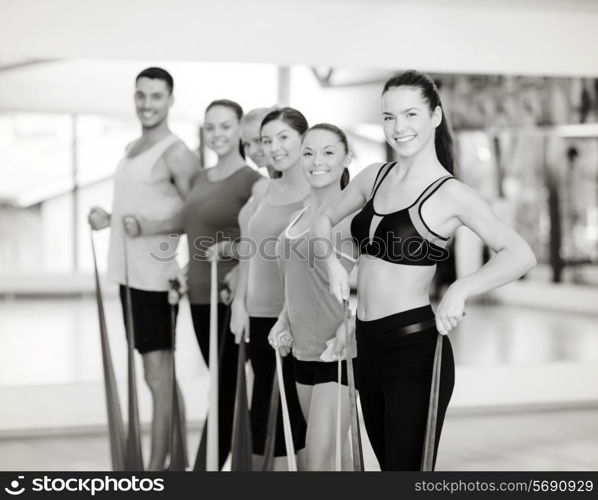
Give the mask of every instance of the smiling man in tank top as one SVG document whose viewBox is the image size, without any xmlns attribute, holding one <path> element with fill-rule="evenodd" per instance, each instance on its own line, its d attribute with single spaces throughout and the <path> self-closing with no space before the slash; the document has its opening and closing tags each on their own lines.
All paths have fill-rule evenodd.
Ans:
<svg viewBox="0 0 598 500">
<path fill-rule="evenodd" d="M 184 199 L 190 190 L 192 177 L 199 169 L 198 159 L 177 136 L 170 131 L 168 124 L 168 113 L 174 101 L 172 75 L 160 68 L 152 67 L 144 70 L 136 77 L 134 99 L 137 116 L 142 127 L 141 137 L 129 144 L 115 174 L 112 214 L 99 207 L 91 208 L 89 222 L 94 231 L 111 226 L 107 276 L 119 284 L 123 313 L 126 319 L 125 263 L 127 267 L 132 302 L 135 347 L 143 357 L 144 376 L 152 395 L 153 409 L 151 451 L 148 470 L 163 470 L 169 449 L 169 427 L 172 395 L 171 376 L 173 357 L 170 308 L 168 300 L 169 279 L 177 274 L 178 265 L 175 259 L 176 241 L 170 241 L 168 226 L 173 217 L 181 211 Z M 182 407 L 182 398 L 179 390 L 179 399 Z"/>
</svg>

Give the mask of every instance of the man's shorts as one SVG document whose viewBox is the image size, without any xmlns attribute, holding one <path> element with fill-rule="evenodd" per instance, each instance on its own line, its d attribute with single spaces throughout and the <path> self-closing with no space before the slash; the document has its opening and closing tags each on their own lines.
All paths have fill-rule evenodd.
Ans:
<svg viewBox="0 0 598 500">
<path fill-rule="evenodd" d="M 140 354 L 157 350 L 172 349 L 172 339 L 171 306 L 168 301 L 168 291 L 147 291 L 130 288 L 134 329 L 134 345 Z M 120 296 L 124 319 L 127 326 L 126 299 L 126 286 L 120 285 Z M 174 321 L 176 327 L 176 319 L 178 312 L 178 304 L 174 312 Z"/>
</svg>

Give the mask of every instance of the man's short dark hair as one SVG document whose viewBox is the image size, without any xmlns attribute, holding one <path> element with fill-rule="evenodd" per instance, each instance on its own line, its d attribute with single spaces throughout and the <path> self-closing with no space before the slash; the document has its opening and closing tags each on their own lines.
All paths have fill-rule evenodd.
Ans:
<svg viewBox="0 0 598 500">
<path fill-rule="evenodd" d="M 166 84 L 169 90 L 169 94 L 173 94 L 174 82 L 173 78 L 170 73 L 162 68 L 158 67 L 150 67 L 141 71 L 136 77 L 135 82 L 144 77 L 146 78 L 163 80 Z"/>
</svg>

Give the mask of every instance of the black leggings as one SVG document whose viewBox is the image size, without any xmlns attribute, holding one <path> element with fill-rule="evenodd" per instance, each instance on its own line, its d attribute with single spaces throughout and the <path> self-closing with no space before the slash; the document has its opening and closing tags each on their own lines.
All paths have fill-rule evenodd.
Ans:
<svg viewBox="0 0 598 500">
<path fill-rule="evenodd" d="M 227 314 L 228 307 L 219 302 L 218 309 L 219 352 L 223 349 L 219 369 L 219 402 L 218 406 L 219 440 L 219 466 L 221 469 L 230 451 L 232 436 L 232 430 L 236 385 L 238 353 L 238 346 L 235 342 L 229 327 L 229 318 Z M 209 367 L 209 356 L 210 304 L 191 304 L 191 312 L 194 329 L 204 361 Z"/>
<path fill-rule="evenodd" d="M 254 374 L 254 378 L 251 408 L 251 420 L 253 443 L 253 452 L 258 455 L 264 455 L 268 418 L 274 374 L 276 369 L 275 352 L 268 342 L 267 337 L 277 318 L 270 318 L 250 317 L 250 341 L 248 345 L 249 357 Z M 292 355 L 288 354 L 283 360 L 282 364 L 285 390 L 295 451 L 305 448 L 306 423 L 302 413 L 296 389 L 294 371 L 294 360 Z M 281 407 L 279 398 L 279 408 L 277 416 L 277 421 L 274 456 L 287 456 L 285 443 Z"/>
<path fill-rule="evenodd" d="M 438 332 L 434 327 L 404 336 L 395 331 L 401 327 L 434 318 L 431 306 L 425 306 L 371 321 L 356 320 L 356 330 L 361 404 L 366 428 L 372 446 L 383 471 L 410 470 L 420 470 L 422 458 L 431 384 L 433 361 Z M 454 362 L 450 340 L 445 336 L 443 343 L 441 374 L 435 446 L 434 465 L 444 419 L 454 386 Z"/>
</svg>

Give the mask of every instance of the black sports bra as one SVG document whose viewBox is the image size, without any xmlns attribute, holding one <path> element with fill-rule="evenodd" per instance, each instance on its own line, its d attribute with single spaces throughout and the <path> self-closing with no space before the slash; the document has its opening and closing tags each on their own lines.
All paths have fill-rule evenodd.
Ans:
<svg viewBox="0 0 598 500">
<path fill-rule="evenodd" d="M 351 221 L 351 233 L 360 253 L 370 255 L 392 263 L 407 265 L 422 266 L 433 265 L 448 258 L 449 254 L 447 248 L 448 239 L 433 232 L 426 224 L 421 215 L 421 209 L 424 202 L 445 182 L 455 177 L 449 175 L 438 179 L 429 185 L 412 204 L 405 208 L 388 214 L 377 213 L 374 208 L 374 200 L 377 190 L 396 162 L 383 164 L 376 177 L 371 197 Z M 386 167 L 385 173 L 381 174 Z"/>
</svg>

